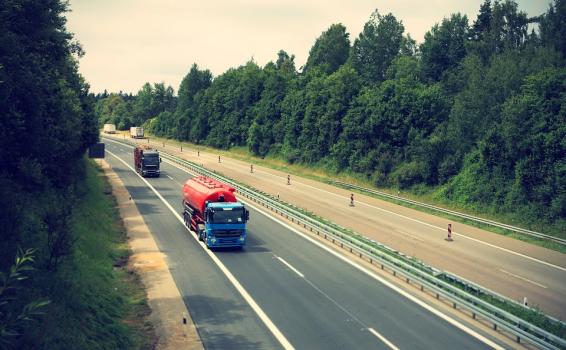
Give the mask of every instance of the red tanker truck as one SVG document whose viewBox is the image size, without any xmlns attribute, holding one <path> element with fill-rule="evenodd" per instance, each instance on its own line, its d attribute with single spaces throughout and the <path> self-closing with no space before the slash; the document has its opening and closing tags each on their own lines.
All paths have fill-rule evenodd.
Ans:
<svg viewBox="0 0 566 350">
<path fill-rule="evenodd" d="M 246 224 L 249 218 L 249 212 L 242 203 L 237 201 L 234 188 L 218 181 L 204 176 L 199 176 L 188 179 L 183 186 L 183 216 L 186 226 L 196 233 L 199 239 L 204 242 L 208 248 L 225 247 L 234 247 L 241 248 L 245 245 L 247 233 Z"/>
</svg>

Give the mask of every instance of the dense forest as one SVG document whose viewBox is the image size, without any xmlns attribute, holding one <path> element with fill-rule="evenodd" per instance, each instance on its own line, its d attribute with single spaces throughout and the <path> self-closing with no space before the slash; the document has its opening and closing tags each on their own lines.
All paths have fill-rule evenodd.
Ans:
<svg viewBox="0 0 566 350">
<path fill-rule="evenodd" d="M 565 232 L 566 225 L 566 0 L 555 0 L 544 14 L 530 18 L 512 1 L 487 1 L 481 5 L 476 19 L 456 13 L 434 25 L 419 45 L 405 33 L 403 23 L 392 14 L 372 13 L 359 36 L 353 39 L 342 24 L 333 24 L 315 40 L 305 65 L 297 69 L 294 56 L 282 50 L 278 52 L 276 61 L 260 67 L 253 60 L 213 78 L 211 72 L 194 64 L 182 81 L 176 98 L 171 87 L 146 83 L 136 96 L 104 93 L 97 96 L 96 112 L 101 123 L 112 122 L 122 129 L 142 124 L 153 134 L 225 149 L 235 146 L 246 146 L 253 155 L 282 158 L 291 163 L 302 163 L 324 168 L 331 173 L 345 173 L 364 178 L 377 186 L 432 192 L 437 199 L 497 214 L 510 214 L 524 223 L 537 223 L 536 228 L 551 227 L 554 232 Z"/>
<path fill-rule="evenodd" d="M 90 286 L 94 270 L 90 268 L 88 278 L 76 274 L 88 268 L 88 254 L 81 254 L 74 248 L 83 238 L 73 229 L 78 224 L 72 219 L 76 209 L 85 200 L 86 149 L 98 140 L 98 125 L 94 110 L 94 99 L 87 84 L 78 72 L 78 59 L 84 52 L 66 29 L 64 15 L 67 10 L 67 2 L 60 0 L 41 1 L 1 0 L 0 5 L 0 138 L 2 142 L 0 149 L 0 197 L 2 201 L 0 215 L 0 349 L 37 349 L 84 348 L 85 334 L 89 334 L 91 341 L 96 341 L 96 337 L 111 338 L 107 341 L 120 342 L 119 333 L 101 335 L 111 327 L 115 327 L 111 308 L 107 308 L 107 314 L 101 313 L 93 302 L 105 298 L 107 305 L 115 300 L 108 290 L 98 296 L 102 286 Z M 101 252 L 101 244 L 94 249 L 90 246 L 91 253 Z M 111 211 L 110 203 L 100 202 Z M 108 272 L 103 281 L 110 280 Z M 99 196 L 105 198 L 101 189 Z M 112 273 L 110 260 L 108 270 Z"/>
</svg>

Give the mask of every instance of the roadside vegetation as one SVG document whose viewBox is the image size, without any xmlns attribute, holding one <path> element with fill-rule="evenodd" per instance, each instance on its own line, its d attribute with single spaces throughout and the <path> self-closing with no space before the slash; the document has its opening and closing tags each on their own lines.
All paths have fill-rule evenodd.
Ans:
<svg viewBox="0 0 566 350">
<path fill-rule="evenodd" d="M 359 36 L 352 38 L 343 24 L 332 24 L 315 40 L 305 65 L 297 69 L 293 55 L 280 50 L 275 61 L 260 67 L 253 60 L 213 78 L 211 72 L 194 64 L 183 80 L 176 98 L 172 87 L 146 83 L 136 95 L 102 93 L 97 96 L 96 111 L 100 123 L 113 122 L 121 129 L 142 125 L 152 134 L 223 150 L 241 150 L 284 167 L 297 164 L 310 172 L 355 179 L 364 184 L 412 195 L 452 208 L 483 215 L 515 225 L 564 237 L 566 230 L 566 143 L 566 106 L 566 34 L 563 23 L 566 17 L 566 0 L 554 0 L 545 13 L 529 18 L 512 0 L 494 1 L 485 0 L 474 20 L 458 13 L 440 20 L 426 33 L 423 43 L 417 43 L 405 32 L 403 23 L 392 14 L 372 13 Z"/>
<path fill-rule="evenodd" d="M 65 28 L 65 14 L 68 4 L 64 1 L 38 1 L 6 0 L 0 2 L 0 151 L 0 196 L 2 203 L 0 216 L 0 349 L 119 349 L 150 347 L 152 332 L 145 322 L 148 309 L 145 303 L 145 293 L 134 275 L 126 271 L 123 266 L 128 254 L 124 241 L 125 237 L 112 199 L 103 193 L 108 192 L 93 163 L 84 159 L 86 149 L 98 140 L 97 120 L 94 113 L 94 96 L 89 94 L 89 87 L 78 72 L 77 60 L 83 53 L 81 46 Z"/>
</svg>

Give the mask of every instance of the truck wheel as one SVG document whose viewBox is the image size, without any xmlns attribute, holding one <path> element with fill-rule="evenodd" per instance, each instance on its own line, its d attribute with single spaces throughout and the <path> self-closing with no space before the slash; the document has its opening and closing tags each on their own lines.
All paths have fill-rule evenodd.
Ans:
<svg viewBox="0 0 566 350">
<path fill-rule="evenodd" d="M 199 241 L 202 241 L 207 242 L 205 241 L 206 233 L 204 227 L 202 225 L 198 225 L 197 228 L 197 234 Z"/>
</svg>

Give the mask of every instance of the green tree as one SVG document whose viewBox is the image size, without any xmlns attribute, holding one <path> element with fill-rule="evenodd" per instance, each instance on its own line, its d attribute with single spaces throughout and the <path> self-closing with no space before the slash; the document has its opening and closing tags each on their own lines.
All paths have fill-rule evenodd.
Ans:
<svg viewBox="0 0 566 350">
<path fill-rule="evenodd" d="M 197 64 L 193 63 L 189 72 L 183 79 L 180 85 L 178 95 L 178 99 L 177 112 L 182 114 L 191 109 L 194 103 L 195 94 L 211 86 L 212 80 L 212 73 L 208 70 L 200 70 Z"/>
<path fill-rule="evenodd" d="M 450 19 L 444 19 L 440 26 L 436 23 L 432 29 L 425 34 L 424 42 L 420 47 L 422 66 L 424 76 L 433 81 L 439 81 L 448 70 L 455 68 L 466 55 L 465 43 L 467 35 L 468 27 L 467 17 L 460 14 L 452 14 Z"/>
<path fill-rule="evenodd" d="M 349 35 L 346 31 L 345 25 L 344 27 L 341 23 L 332 25 L 316 39 L 315 43 L 310 50 L 307 62 L 303 71 L 305 72 L 314 67 L 321 66 L 324 71 L 328 74 L 332 73 L 345 63 L 348 58 L 350 49 L 350 44 Z"/>
<path fill-rule="evenodd" d="M 555 0 L 553 5 L 551 4 L 547 13 L 540 17 L 540 34 L 543 44 L 553 47 L 561 53 L 566 58 L 566 0 Z"/>
<path fill-rule="evenodd" d="M 368 22 L 365 23 L 363 30 L 354 42 L 351 52 L 350 60 L 353 66 L 364 80 L 368 83 L 375 83 L 385 80 L 385 74 L 391 62 L 400 52 L 404 40 L 403 38 L 404 26 L 391 13 L 384 16 L 380 15 L 376 9 L 372 14 Z"/>
</svg>

